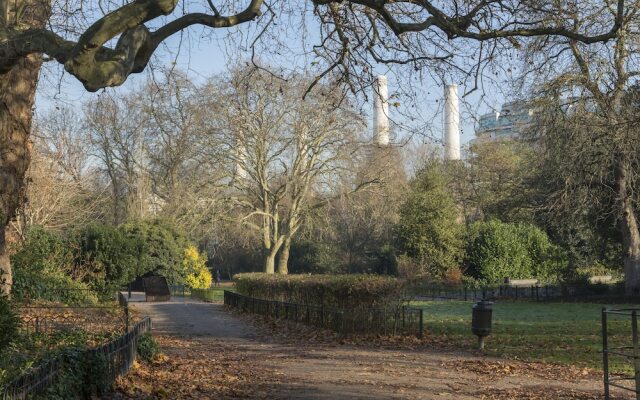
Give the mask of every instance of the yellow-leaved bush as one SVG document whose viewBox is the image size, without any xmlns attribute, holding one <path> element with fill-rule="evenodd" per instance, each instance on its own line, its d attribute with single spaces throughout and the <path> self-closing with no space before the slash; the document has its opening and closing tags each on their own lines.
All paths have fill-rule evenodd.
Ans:
<svg viewBox="0 0 640 400">
<path fill-rule="evenodd" d="M 185 273 L 185 282 L 189 287 L 197 289 L 206 289 L 210 287 L 212 283 L 212 276 L 206 265 L 206 257 L 198 252 L 197 248 L 194 246 L 188 246 L 184 252 L 184 257 L 182 263 Z"/>
</svg>

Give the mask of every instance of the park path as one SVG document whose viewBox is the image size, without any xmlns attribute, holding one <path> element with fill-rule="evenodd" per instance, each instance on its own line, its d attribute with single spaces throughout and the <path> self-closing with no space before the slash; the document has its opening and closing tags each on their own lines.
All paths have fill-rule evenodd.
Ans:
<svg viewBox="0 0 640 400">
<path fill-rule="evenodd" d="M 602 387 L 599 376 L 586 371 L 478 357 L 468 354 L 426 349 L 400 349 L 332 344 L 308 344 L 299 341 L 268 337 L 246 319 L 226 310 L 222 304 L 205 303 L 183 298 L 174 298 L 171 302 L 155 303 L 131 303 L 137 313 L 152 317 L 154 334 L 167 357 L 149 364 L 142 363 L 118 383 L 118 391 L 107 398 L 126 399 L 243 399 L 544 399 L 602 399 Z"/>
</svg>

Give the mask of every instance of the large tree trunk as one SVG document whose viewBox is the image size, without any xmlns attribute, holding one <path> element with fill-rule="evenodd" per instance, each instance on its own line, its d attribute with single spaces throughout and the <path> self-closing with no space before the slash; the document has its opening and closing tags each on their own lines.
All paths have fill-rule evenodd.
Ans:
<svg viewBox="0 0 640 400">
<path fill-rule="evenodd" d="M 640 295 L 640 233 L 638 229 L 638 225 L 631 200 L 629 198 L 624 206 L 621 224 L 623 240 L 623 254 L 625 278 L 625 293 L 629 296 L 635 296 Z"/>
<path fill-rule="evenodd" d="M 283 245 L 280 251 L 278 263 L 278 273 L 284 275 L 288 274 L 288 263 L 290 251 L 291 242 L 291 238 L 287 237 L 285 240 Z"/>
<path fill-rule="evenodd" d="M 265 261 L 265 273 L 270 274 L 274 274 L 275 272 L 275 260 L 277 252 L 272 249 L 270 251 L 266 252 Z"/>
<path fill-rule="evenodd" d="M 618 192 L 618 200 L 621 208 L 620 219 L 620 225 L 623 241 L 623 256 L 625 279 L 625 294 L 629 296 L 635 296 L 640 295 L 640 233 L 632 199 L 628 192 L 628 188 L 627 173 L 623 158 L 616 167 L 616 188 Z"/>
<path fill-rule="evenodd" d="M 10 221 L 23 202 L 25 189 L 25 175 L 30 162 L 31 143 L 29 137 L 31 128 L 32 112 L 38 76 L 41 65 L 41 57 L 37 55 L 30 55 L 17 61 L 11 69 L 0 74 L 0 232 L 0 268 L 4 273 L 5 283 L 2 287 L 2 291 L 8 294 L 11 289 L 12 277 L 6 238 L 6 230 Z"/>
</svg>

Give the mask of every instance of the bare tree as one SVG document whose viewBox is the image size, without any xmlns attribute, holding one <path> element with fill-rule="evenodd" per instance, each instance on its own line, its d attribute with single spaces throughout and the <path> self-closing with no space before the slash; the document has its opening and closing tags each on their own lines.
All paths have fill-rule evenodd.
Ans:
<svg viewBox="0 0 640 400">
<path fill-rule="evenodd" d="M 52 230 L 61 230 L 80 225 L 101 217 L 101 209 L 105 204 L 104 188 L 100 183 L 96 172 L 89 164 L 89 148 L 81 121 L 71 109 L 62 107 L 40 118 L 33 134 L 35 151 L 33 159 L 27 174 L 28 185 L 26 191 L 27 200 L 19 211 L 18 216 L 11 225 L 22 238 L 29 226 L 39 225 Z"/>
<path fill-rule="evenodd" d="M 201 239 L 213 230 L 217 231 L 222 215 L 227 215 L 227 206 L 222 202 L 227 186 L 223 181 L 227 176 L 225 170 L 218 165 L 217 149 L 209 147 L 207 132 L 209 124 L 221 117 L 202 104 L 210 101 L 211 92 L 193 83 L 179 70 L 164 71 L 162 80 L 156 79 L 147 83 L 139 104 L 148 116 L 148 123 L 145 128 L 144 162 L 148 167 L 148 174 L 152 182 L 151 195 L 157 204 L 156 211 L 165 217 L 169 217 L 181 225 L 185 231 Z"/>
<path fill-rule="evenodd" d="M 59 3 L 49 0 L 0 0 L 0 147 L 3 151 L 0 160 L 0 228 L 6 227 L 21 203 L 24 190 L 24 177 L 30 161 L 29 135 L 32 109 L 38 75 L 43 59 L 60 63 L 90 91 L 122 84 L 130 74 L 143 71 L 159 45 L 172 35 L 193 26 L 223 29 L 254 22 L 258 33 L 253 47 L 264 40 L 278 36 L 265 34 L 283 24 L 272 23 L 280 15 L 303 21 L 312 13 L 320 23 L 319 46 L 314 48 L 316 56 L 326 67 L 319 78 L 333 72 L 342 77 L 337 81 L 352 86 L 359 76 L 371 76 L 373 63 L 403 64 L 415 69 L 447 63 L 450 68 L 456 65 L 450 61 L 454 53 L 476 59 L 478 65 L 494 59 L 498 42 L 510 47 L 519 47 L 515 37 L 545 36 L 563 37 L 575 42 L 594 43 L 605 41 L 616 36 L 628 11 L 625 1 L 593 0 L 579 7 L 567 7 L 564 2 L 541 3 L 537 0 L 469 0 L 443 1 L 315 0 L 304 2 L 250 0 L 206 1 L 191 8 L 184 4 L 182 15 L 170 18 L 178 6 L 178 0 L 135 0 L 125 4 L 113 1 Z M 0 264 L 10 279 L 10 267 L 3 230 L 0 234 Z M 493 44 L 476 46 L 471 52 L 459 41 L 454 47 L 451 40 L 455 38 Z M 481 73 L 481 68 L 477 67 L 468 75 L 477 78 Z M 265 40 L 263 48 L 271 47 Z"/>
<path fill-rule="evenodd" d="M 85 123 L 93 150 L 92 155 L 96 157 L 103 172 L 107 177 L 111 188 L 112 212 L 112 220 L 114 224 L 118 224 L 130 218 L 139 218 L 144 217 L 148 192 L 148 185 L 145 179 L 146 171 L 142 155 L 145 141 L 144 135 L 149 118 L 136 99 L 131 96 L 125 97 L 105 96 L 85 105 Z"/>
<path fill-rule="evenodd" d="M 229 173 L 235 175 L 230 183 L 237 194 L 233 198 L 236 203 L 247 211 L 242 217 L 243 223 L 260 231 L 266 272 L 273 273 L 278 255 L 278 273 L 287 273 L 289 251 L 292 239 L 299 229 L 306 213 L 323 203 L 321 195 L 328 195 L 332 180 L 358 142 L 358 131 L 363 125 L 357 113 L 350 109 L 345 102 L 338 106 L 341 99 L 328 92 L 311 95 L 305 101 L 301 99 L 309 80 L 299 76 L 290 77 L 286 83 L 266 73 L 255 70 L 237 70 L 230 82 L 223 99 L 214 98 L 217 103 L 221 101 L 226 105 L 220 111 L 220 125 L 212 127 L 213 139 L 222 151 Z"/>
<path fill-rule="evenodd" d="M 370 268 L 368 256 L 380 253 L 384 245 L 391 245 L 394 241 L 393 230 L 399 219 L 399 210 L 408 189 L 408 184 L 401 155 L 398 148 L 369 145 L 361 158 L 354 160 L 350 170 L 335 183 L 336 191 L 341 195 L 330 201 L 328 208 L 328 220 L 331 227 L 333 245 L 344 254 L 347 272 L 366 271 L 365 265 Z M 369 183 L 354 193 L 352 188 L 362 185 L 363 181 Z"/>
</svg>

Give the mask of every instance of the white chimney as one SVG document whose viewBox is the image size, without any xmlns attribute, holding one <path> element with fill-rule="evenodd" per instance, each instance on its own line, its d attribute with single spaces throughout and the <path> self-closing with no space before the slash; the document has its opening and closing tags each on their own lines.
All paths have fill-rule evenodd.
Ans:
<svg viewBox="0 0 640 400">
<path fill-rule="evenodd" d="M 374 99 L 373 122 L 374 144 L 381 146 L 387 146 L 389 143 L 389 118 L 388 95 L 387 77 L 383 75 L 378 75 L 374 85 L 374 91 L 373 95 Z"/>
<path fill-rule="evenodd" d="M 458 89 L 457 85 L 448 85 L 445 87 L 444 124 L 444 157 L 445 161 L 454 160 L 460 160 L 461 156 L 460 147 L 460 125 L 459 110 Z"/>
</svg>

